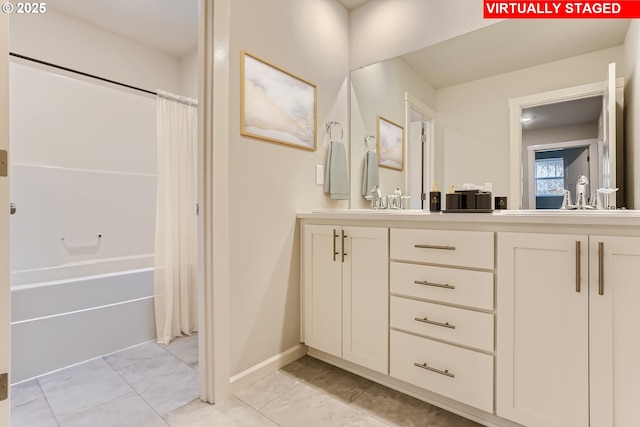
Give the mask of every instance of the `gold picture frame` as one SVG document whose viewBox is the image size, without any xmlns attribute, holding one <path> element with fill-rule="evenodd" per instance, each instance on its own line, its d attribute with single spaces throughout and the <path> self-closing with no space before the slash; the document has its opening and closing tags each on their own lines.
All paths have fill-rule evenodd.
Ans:
<svg viewBox="0 0 640 427">
<path fill-rule="evenodd" d="M 377 116 L 377 145 L 379 157 L 379 166 L 400 171 L 404 169 L 404 127 L 401 126 L 381 116 Z"/>
<path fill-rule="evenodd" d="M 308 150 L 315 151 L 317 146 L 317 86 L 289 72 L 245 51 L 241 51 L 241 68 L 240 131 L 241 135 L 287 145 Z"/>
</svg>

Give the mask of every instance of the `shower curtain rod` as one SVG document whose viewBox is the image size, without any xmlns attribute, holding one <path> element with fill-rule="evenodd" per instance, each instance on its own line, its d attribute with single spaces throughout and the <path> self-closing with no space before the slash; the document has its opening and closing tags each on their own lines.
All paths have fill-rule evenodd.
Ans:
<svg viewBox="0 0 640 427">
<path fill-rule="evenodd" d="M 12 52 L 8 55 L 18 58 L 37 63 L 55 68 L 74 73 L 113 84 L 114 84 L 157 96 L 157 92 L 141 88 L 112 80 L 87 73 L 51 63 L 33 58 Z"/>
</svg>

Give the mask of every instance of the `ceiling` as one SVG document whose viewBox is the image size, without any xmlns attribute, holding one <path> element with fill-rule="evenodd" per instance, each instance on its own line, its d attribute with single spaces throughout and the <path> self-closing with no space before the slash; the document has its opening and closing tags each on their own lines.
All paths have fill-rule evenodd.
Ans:
<svg viewBox="0 0 640 427">
<path fill-rule="evenodd" d="M 48 0 L 46 8 L 122 36 L 164 52 L 176 57 L 181 57 L 197 49 L 198 25 L 198 0 Z M 369 0 L 337 0 L 348 10 L 353 10 Z"/>
<path fill-rule="evenodd" d="M 630 20 L 506 20 L 403 56 L 404 60 L 436 88 L 444 87 L 471 81 L 623 44 Z M 181 57 L 197 49 L 199 0 L 49 0 L 46 6 L 52 10 L 167 53 L 175 57 Z M 599 101 L 579 100 L 574 104 L 563 103 L 532 111 L 539 118 L 567 117 L 582 112 L 580 116 L 596 120 L 599 113 Z M 369 0 L 337 0 L 348 10 L 353 10 Z M 550 123 L 544 119 L 527 123 L 528 128 L 534 128 L 540 122 Z M 560 114 L 560 107 L 566 110 Z"/>
<path fill-rule="evenodd" d="M 557 20 L 506 20 L 402 56 L 404 61 L 436 89 L 499 75 L 624 44 L 626 34 L 630 20 Z M 602 97 L 594 97 L 530 108 L 523 111 L 523 116 L 531 116 L 532 120 L 523 124 L 523 129 L 530 130 L 573 125 L 597 121 L 602 109 Z M 606 69 L 602 69 L 602 79 L 606 79 Z"/>
<path fill-rule="evenodd" d="M 49 9 L 141 43 L 177 57 L 181 57 L 197 49 L 198 27 L 198 0 L 49 0 L 46 5 Z"/>
<path fill-rule="evenodd" d="M 523 118 L 529 118 L 529 121 L 523 121 L 522 126 L 523 130 L 536 130 L 564 126 L 598 122 L 603 105 L 603 101 L 602 96 L 598 96 L 544 105 L 523 109 L 522 114 Z"/>
<path fill-rule="evenodd" d="M 340 4 L 341 4 L 349 11 L 354 9 L 367 2 L 369 0 L 338 0 Z"/>
<path fill-rule="evenodd" d="M 402 56 L 406 62 L 436 89 L 476 80 L 612 47 L 622 45 L 630 20 L 537 20 L 505 20 L 466 34 Z"/>
</svg>

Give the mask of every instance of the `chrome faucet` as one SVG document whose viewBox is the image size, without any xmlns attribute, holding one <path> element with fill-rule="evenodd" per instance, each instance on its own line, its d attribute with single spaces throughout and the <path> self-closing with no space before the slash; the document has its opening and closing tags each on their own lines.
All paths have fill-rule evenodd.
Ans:
<svg viewBox="0 0 640 427">
<path fill-rule="evenodd" d="M 577 180 L 576 185 L 576 209 L 594 209 L 594 207 L 589 204 L 588 200 L 587 185 L 590 183 L 587 177 L 583 175 L 580 175 Z"/>
<path fill-rule="evenodd" d="M 379 186 L 374 186 L 371 191 L 369 196 L 366 198 L 371 200 L 371 208 L 373 209 L 377 209 L 384 208 L 382 201 L 382 197 L 381 190 Z"/>
<path fill-rule="evenodd" d="M 560 209 L 565 210 L 576 209 L 576 206 L 571 204 L 571 194 L 569 190 L 563 189 L 561 190 L 557 190 L 556 192 L 560 192 L 561 191 L 563 193 L 563 197 L 562 204 Z"/>
</svg>

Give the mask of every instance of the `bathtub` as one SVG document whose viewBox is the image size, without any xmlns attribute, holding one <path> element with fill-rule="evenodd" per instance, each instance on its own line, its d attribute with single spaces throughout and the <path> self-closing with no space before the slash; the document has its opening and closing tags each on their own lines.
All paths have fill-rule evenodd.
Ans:
<svg viewBox="0 0 640 427">
<path fill-rule="evenodd" d="M 153 296 L 153 257 L 148 255 L 81 262 L 43 269 L 11 272 L 12 383 L 16 383 L 141 343 L 155 340 L 155 330 Z"/>
</svg>

